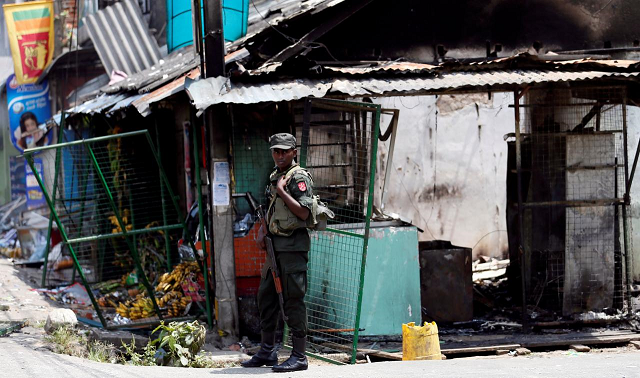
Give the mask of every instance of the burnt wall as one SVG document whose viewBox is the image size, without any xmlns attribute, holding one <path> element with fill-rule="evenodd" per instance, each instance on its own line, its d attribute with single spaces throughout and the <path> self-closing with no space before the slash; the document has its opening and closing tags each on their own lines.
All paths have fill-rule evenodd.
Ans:
<svg viewBox="0 0 640 378">
<path fill-rule="evenodd" d="M 441 0 L 437 1 L 409 0 L 398 2 L 376 0 L 323 37 L 320 41 L 326 45 L 334 57 L 340 60 L 361 59 L 394 59 L 402 57 L 428 61 L 432 59 L 435 45 L 443 45 L 453 56 L 484 57 L 487 41 L 491 41 L 491 49 L 496 44 L 503 44 L 503 52 L 498 55 L 508 55 L 531 48 L 536 41 L 541 44 L 540 52 L 566 50 L 602 48 L 607 40 L 614 47 L 631 47 L 635 39 L 640 39 L 640 7 L 635 0 L 576 0 L 572 1 L 552 0 L 497 0 L 487 3 L 469 0 Z M 324 49 L 315 49 L 311 56 L 317 59 L 331 60 Z M 455 54 L 454 50 L 464 51 Z"/>
</svg>

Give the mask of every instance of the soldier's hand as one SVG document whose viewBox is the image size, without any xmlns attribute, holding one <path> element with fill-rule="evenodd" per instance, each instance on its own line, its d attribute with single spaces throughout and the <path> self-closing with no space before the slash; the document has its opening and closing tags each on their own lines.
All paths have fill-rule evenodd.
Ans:
<svg viewBox="0 0 640 378">
<path fill-rule="evenodd" d="M 280 177 L 280 178 L 277 182 L 276 187 L 279 195 L 282 197 L 284 192 L 285 192 L 285 189 L 287 181 L 284 175 Z"/>
</svg>

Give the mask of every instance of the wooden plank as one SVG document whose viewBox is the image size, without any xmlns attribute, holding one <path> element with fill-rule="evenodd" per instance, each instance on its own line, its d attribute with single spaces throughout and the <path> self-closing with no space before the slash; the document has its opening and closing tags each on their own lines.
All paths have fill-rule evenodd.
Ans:
<svg viewBox="0 0 640 378">
<path fill-rule="evenodd" d="M 498 350 L 514 350 L 523 346 L 519 344 L 504 344 L 502 345 L 481 346 L 477 347 L 455 348 L 445 349 L 441 349 L 441 353 L 446 355 L 449 354 L 468 354 L 479 353 L 494 352 Z"/>
<path fill-rule="evenodd" d="M 402 360 L 402 354 L 401 352 L 395 353 L 391 353 L 378 350 L 366 349 L 358 349 L 358 351 L 368 355 L 391 360 L 400 361 Z"/>
<path fill-rule="evenodd" d="M 574 344 L 588 345 L 605 344 L 627 343 L 631 341 L 636 341 L 640 340 L 640 334 L 627 334 L 629 335 L 605 336 L 591 336 L 572 338 L 568 337 L 562 338 L 555 338 L 543 340 L 525 341 L 521 342 L 522 346 L 529 348 L 549 347 L 556 346 L 568 346 Z"/>
<path fill-rule="evenodd" d="M 392 353 L 379 350 L 362 348 L 358 348 L 356 352 L 387 359 L 399 361 L 402 360 L 402 353 Z M 350 346 L 343 345 L 331 343 L 323 343 L 322 345 L 328 348 L 345 351 L 347 353 L 351 353 L 352 350 Z"/>
</svg>

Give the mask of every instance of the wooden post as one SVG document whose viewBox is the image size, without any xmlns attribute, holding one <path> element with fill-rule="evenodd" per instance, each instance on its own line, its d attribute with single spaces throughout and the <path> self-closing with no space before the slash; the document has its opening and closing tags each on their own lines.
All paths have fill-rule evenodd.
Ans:
<svg viewBox="0 0 640 378">
<path fill-rule="evenodd" d="M 238 340 L 239 332 L 239 323 L 235 276 L 235 259 L 233 239 L 233 222 L 234 216 L 231 201 L 230 184 L 220 185 L 222 177 L 216 177 L 215 163 L 230 163 L 229 146 L 231 124 L 228 120 L 226 105 L 214 105 L 205 111 L 204 120 L 209 142 L 207 155 L 209 174 L 210 210 L 209 215 L 211 232 L 210 236 L 213 240 L 213 263 L 215 278 L 215 287 L 217 323 L 224 344 L 229 344 Z M 204 1 L 204 46 L 205 78 L 225 76 L 224 55 L 225 55 L 222 16 L 222 5 L 220 0 Z M 201 148 L 195 153 L 201 158 Z M 223 197 L 229 200 L 222 201 Z"/>
</svg>

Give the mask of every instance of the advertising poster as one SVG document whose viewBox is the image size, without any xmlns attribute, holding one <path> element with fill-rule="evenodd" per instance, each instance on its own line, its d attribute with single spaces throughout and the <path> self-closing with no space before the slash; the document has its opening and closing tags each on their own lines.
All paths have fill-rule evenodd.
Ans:
<svg viewBox="0 0 640 378">
<path fill-rule="evenodd" d="M 33 1 L 14 4 L 3 5 L 7 29 L 16 78 L 18 84 L 35 83 L 46 67 L 52 60 L 54 47 L 54 22 L 53 1 Z"/>
<path fill-rule="evenodd" d="M 10 75 L 6 84 L 9 119 L 9 125 L 11 133 L 11 140 L 15 147 L 21 152 L 28 148 L 49 145 L 51 142 L 51 133 L 47 133 L 45 122 L 51 118 L 51 109 L 49 97 L 49 87 L 47 79 L 39 84 L 30 84 L 18 85 L 15 75 Z"/>
<path fill-rule="evenodd" d="M 26 205 L 28 210 L 36 209 L 46 205 L 46 200 L 35 176 L 25 158 L 25 162 L 26 182 L 25 188 L 26 194 Z M 41 158 L 34 158 L 34 165 L 40 177 L 43 178 L 43 163 Z"/>
<path fill-rule="evenodd" d="M 9 159 L 10 174 L 11 190 L 11 199 L 12 201 L 25 196 L 25 184 L 26 180 L 25 175 L 24 158 L 17 156 L 10 156 Z"/>
</svg>

